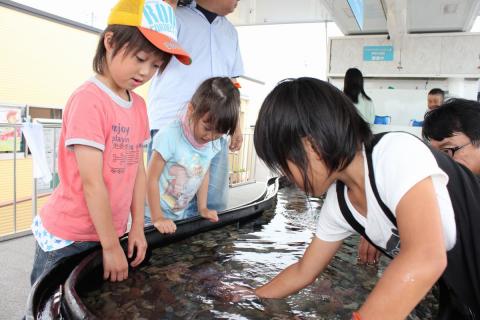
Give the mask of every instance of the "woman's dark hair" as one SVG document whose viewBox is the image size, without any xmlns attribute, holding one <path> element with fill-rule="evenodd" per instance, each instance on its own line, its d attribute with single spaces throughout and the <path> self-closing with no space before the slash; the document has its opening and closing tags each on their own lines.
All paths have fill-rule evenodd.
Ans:
<svg viewBox="0 0 480 320">
<path fill-rule="evenodd" d="M 307 172 L 308 164 L 303 142 L 304 138 L 308 139 L 322 159 L 330 173 L 346 168 L 354 158 L 356 153 L 361 147 L 362 143 L 369 145 L 372 139 L 372 133 L 368 123 L 363 120 L 349 98 L 333 85 L 317 79 L 304 77 L 296 79 L 287 79 L 279 83 L 266 98 L 261 107 L 255 128 L 254 137 L 254 142 L 257 153 L 267 166 L 275 172 L 287 175 L 287 177 L 292 178 L 292 174 L 288 167 L 287 160 L 299 167 L 305 182 L 305 191 L 311 191 L 310 184 L 307 178 Z"/>
<path fill-rule="evenodd" d="M 122 25 L 109 25 L 103 32 L 100 37 L 95 55 L 93 61 L 93 70 L 99 74 L 104 74 L 106 66 L 106 49 L 104 43 L 104 37 L 107 32 L 112 32 L 113 34 L 111 40 L 113 48 L 113 58 L 117 55 L 121 49 L 125 47 L 125 56 L 138 53 L 139 51 L 143 51 L 147 53 L 153 53 L 164 62 L 161 67 L 161 71 L 163 71 L 170 60 L 172 55 L 159 49 L 149 42 L 138 29 L 137 27 Z"/>
<path fill-rule="evenodd" d="M 233 134 L 236 129 L 240 108 L 240 95 L 239 91 L 235 86 L 230 78 L 226 77 L 214 77 L 204 81 L 198 88 L 190 101 L 194 109 L 192 116 L 194 120 L 198 120 L 208 113 L 209 117 L 207 121 L 211 124 L 213 130 L 219 133 Z"/>
<path fill-rule="evenodd" d="M 456 133 L 463 133 L 471 140 L 472 144 L 476 145 L 480 144 L 480 103 L 472 100 L 451 98 L 438 108 L 432 110 L 426 113 L 425 118 L 423 123 L 422 134 L 425 139 L 429 140 L 433 139 L 439 141 L 452 136 Z"/>
<path fill-rule="evenodd" d="M 343 92 L 351 99 L 353 103 L 358 103 L 358 97 L 361 93 L 365 99 L 371 100 L 371 98 L 365 93 L 364 88 L 364 83 L 363 76 L 360 70 L 356 68 L 351 68 L 347 70 L 345 75 Z"/>
</svg>

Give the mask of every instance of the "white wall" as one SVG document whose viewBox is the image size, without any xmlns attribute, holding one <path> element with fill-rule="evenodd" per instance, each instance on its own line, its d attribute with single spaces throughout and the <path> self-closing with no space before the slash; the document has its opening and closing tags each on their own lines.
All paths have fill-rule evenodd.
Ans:
<svg viewBox="0 0 480 320">
<path fill-rule="evenodd" d="M 266 82 L 267 87 L 275 85 L 278 81 L 290 77 L 310 76 L 322 79 L 326 79 L 326 62 L 327 64 L 325 25 L 324 23 L 312 23 L 308 24 L 298 24 L 254 26 L 237 27 L 245 70 L 245 75 Z"/>
<path fill-rule="evenodd" d="M 330 40 L 330 51 L 329 74 L 338 76 L 343 74 L 349 67 L 358 67 L 366 76 L 411 77 L 422 77 L 426 78 L 439 77 L 455 77 L 478 78 L 480 74 L 480 59 L 479 55 L 480 33 L 456 33 L 454 34 L 417 34 L 409 35 L 400 43 L 395 44 L 385 36 L 362 36 L 334 38 Z M 377 46 L 393 45 L 394 52 L 392 61 L 363 61 L 363 47 L 372 45 Z"/>
<path fill-rule="evenodd" d="M 375 113 L 378 115 L 387 115 L 391 116 L 391 125 L 401 125 L 408 126 L 411 120 L 422 120 L 427 109 L 426 104 L 428 91 L 426 90 L 387 89 L 383 90 L 370 90 L 368 94 L 374 102 L 375 106 Z"/>
<path fill-rule="evenodd" d="M 327 37 L 343 35 L 334 23 L 307 23 L 305 24 L 263 25 L 237 27 L 244 66 L 246 76 L 262 81 L 264 85 L 253 84 L 241 78 L 240 81 L 243 87 L 241 92 L 249 98 L 249 105 L 246 111 L 246 126 L 254 125 L 257 117 L 258 111 L 265 97 L 278 82 L 286 78 L 308 76 L 326 80 L 327 50 Z"/>
</svg>

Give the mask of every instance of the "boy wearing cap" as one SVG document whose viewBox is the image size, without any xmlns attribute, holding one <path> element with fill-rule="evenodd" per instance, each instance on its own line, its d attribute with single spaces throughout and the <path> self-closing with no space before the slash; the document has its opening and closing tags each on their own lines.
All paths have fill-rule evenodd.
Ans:
<svg viewBox="0 0 480 320">
<path fill-rule="evenodd" d="M 178 41 L 191 55 L 193 61 L 190 66 L 185 66 L 175 61 L 171 61 L 163 72 L 158 74 L 154 77 L 148 94 L 147 105 L 152 139 L 158 130 L 166 127 L 168 123 L 178 118 L 185 110 L 197 87 L 205 80 L 212 77 L 228 77 L 233 79 L 243 75 L 243 65 L 238 40 L 238 35 L 234 26 L 224 17 L 234 11 L 237 5 L 238 0 L 196 0 L 185 6 L 179 6 L 176 10 L 178 29 Z M 228 143 L 225 136 L 221 143 L 222 149 L 212 160 L 210 170 L 208 192 L 208 207 L 219 211 L 225 209 L 228 195 Z M 233 133 L 230 144 L 230 150 L 235 151 L 240 149 L 242 141 L 241 125 L 237 125 L 237 130 Z M 190 204 L 192 208 L 196 208 L 195 199 Z"/>
<path fill-rule="evenodd" d="M 32 228 L 36 241 L 36 249 L 30 283 L 35 282 L 42 273 L 48 271 L 62 258 L 83 252 L 100 244 L 103 252 L 104 280 L 121 281 L 128 277 L 128 262 L 118 240 L 126 231 L 129 213 L 132 212 L 132 223 L 128 240 L 128 257 L 132 258 L 131 267 L 137 266 L 143 261 L 147 245 L 143 231 L 143 222 L 146 178 L 143 162 L 143 145 L 149 138 L 145 101 L 132 91 L 149 80 L 159 69 L 163 70 L 173 54 L 182 63 L 190 63 L 190 56 L 175 42 L 176 22 L 173 10 L 167 3 L 158 0 L 135 1 L 131 0 L 120 0 L 111 12 L 106 30 L 102 33 L 93 62 L 93 67 L 96 75 L 78 88 L 70 97 L 65 107 L 58 153 L 60 183 L 33 222 Z"/>
</svg>

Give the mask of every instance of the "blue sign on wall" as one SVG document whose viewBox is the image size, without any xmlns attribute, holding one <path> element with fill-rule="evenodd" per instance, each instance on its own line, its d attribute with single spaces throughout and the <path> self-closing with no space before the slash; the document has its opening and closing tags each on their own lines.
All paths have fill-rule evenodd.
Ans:
<svg viewBox="0 0 480 320">
<path fill-rule="evenodd" d="M 394 57 L 393 50 L 393 46 L 389 45 L 385 46 L 364 46 L 363 51 L 363 61 L 393 61 L 393 55 Z"/>
<path fill-rule="evenodd" d="M 348 3 L 357 22 L 361 31 L 364 27 L 364 0 L 347 0 Z"/>
</svg>

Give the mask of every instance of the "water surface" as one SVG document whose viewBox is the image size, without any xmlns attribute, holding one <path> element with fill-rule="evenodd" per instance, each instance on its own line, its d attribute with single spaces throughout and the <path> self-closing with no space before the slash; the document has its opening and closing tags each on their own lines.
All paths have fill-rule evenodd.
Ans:
<svg viewBox="0 0 480 320">
<path fill-rule="evenodd" d="M 120 283 L 103 282 L 100 287 L 81 294 L 88 308 L 102 319 L 350 319 L 352 312 L 358 309 L 386 267 L 388 260 L 383 257 L 378 267 L 356 265 L 358 237 L 348 238 L 327 269 L 312 285 L 286 299 L 273 300 L 253 298 L 240 301 L 232 288 L 238 286 L 256 287 L 274 277 L 282 269 L 295 262 L 302 256 L 314 233 L 315 223 L 322 200 L 314 198 L 307 198 L 295 188 L 284 188 L 279 191 L 275 208 L 265 212 L 259 217 L 247 223 L 233 225 L 198 235 L 153 251 L 149 264 L 129 274 L 129 279 Z M 436 309 L 435 300 L 430 295 L 412 314 L 408 319 L 432 319 Z"/>
</svg>

